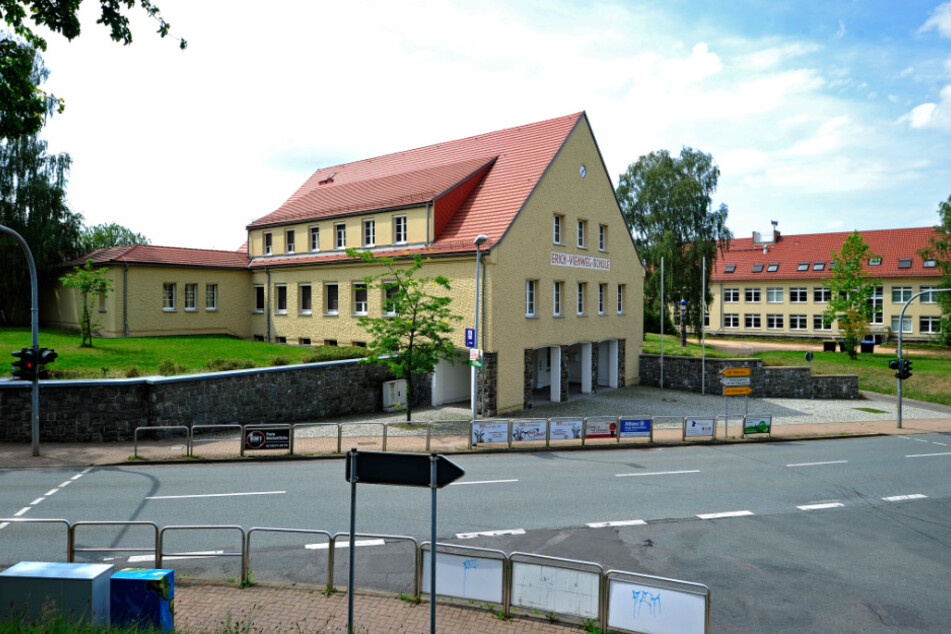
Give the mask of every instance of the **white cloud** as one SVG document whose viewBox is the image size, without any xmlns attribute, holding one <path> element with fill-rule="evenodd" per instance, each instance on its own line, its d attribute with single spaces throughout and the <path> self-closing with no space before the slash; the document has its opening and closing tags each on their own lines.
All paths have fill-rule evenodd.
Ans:
<svg viewBox="0 0 951 634">
<path fill-rule="evenodd" d="M 822 47 L 817 44 L 809 42 L 796 41 L 778 46 L 772 46 L 739 56 L 735 61 L 736 65 L 748 71 L 766 71 L 780 68 L 791 60 L 822 50 Z"/>
<path fill-rule="evenodd" d="M 913 66 L 909 66 L 904 69 L 899 73 L 899 77 L 906 77 L 912 75 L 915 71 L 914 67 Z"/>
<path fill-rule="evenodd" d="M 934 9 L 932 14 L 919 30 L 919 32 L 926 32 L 935 29 L 941 36 L 951 38 L 951 2 L 945 2 Z"/>
<path fill-rule="evenodd" d="M 846 28 L 844 23 L 841 19 L 838 22 L 839 27 L 834 37 L 837 39 L 841 39 L 846 33 Z"/>
<path fill-rule="evenodd" d="M 917 106 L 900 118 L 898 122 L 907 123 L 912 129 L 924 129 L 928 128 L 951 132 L 951 85 L 947 85 L 942 89 L 937 103 L 933 102 L 925 103 Z"/>
</svg>

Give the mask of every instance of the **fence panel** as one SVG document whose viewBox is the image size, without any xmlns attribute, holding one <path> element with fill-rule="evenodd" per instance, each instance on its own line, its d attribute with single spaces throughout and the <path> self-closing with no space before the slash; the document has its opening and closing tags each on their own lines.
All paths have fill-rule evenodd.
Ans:
<svg viewBox="0 0 951 634">
<path fill-rule="evenodd" d="M 188 457 L 190 442 L 190 434 L 188 426 L 169 426 L 137 427 L 134 432 L 134 457 L 144 459 L 163 459 Z"/>
<path fill-rule="evenodd" d="M 505 606 L 507 594 L 506 555 L 503 551 L 497 550 L 436 543 L 436 596 L 442 596 L 488 602 L 501 606 Z M 420 593 L 429 596 L 431 588 L 431 542 L 423 542 L 420 546 L 418 564 Z"/>
<path fill-rule="evenodd" d="M 346 423 L 340 423 L 341 449 L 345 453 L 351 449 L 357 449 L 361 451 L 386 451 L 387 438 L 386 433 L 386 423 L 367 421 L 368 422 Z"/>
<path fill-rule="evenodd" d="M 602 596 L 604 567 L 594 562 L 579 561 L 519 552 L 509 554 L 511 569 L 511 583 L 510 604 L 506 606 L 506 615 L 511 607 L 534 609 L 545 613 L 573 617 L 579 620 L 601 620 L 603 600 Z"/>
<path fill-rule="evenodd" d="M 242 425 L 235 423 L 231 424 L 199 425 L 193 425 L 191 429 L 189 453 L 192 457 L 211 458 L 234 458 L 242 455 Z"/>
<path fill-rule="evenodd" d="M 387 450 L 401 452 L 425 452 L 429 435 L 429 423 L 422 421 L 407 421 L 386 423 Z"/>
<path fill-rule="evenodd" d="M 606 573 L 607 597 L 607 627 L 613 630 L 651 634 L 704 634 L 710 631 L 710 590 L 702 584 L 613 570 Z"/>
<path fill-rule="evenodd" d="M 71 523 L 64 519 L 11 517 L 13 518 L 0 518 L 0 529 L 10 537 L 9 539 L 0 539 L 0 567 L 7 567 L 24 560 L 43 561 L 58 561 L 65 556 L 67 562 L 71 562 L 72 542 Z M 27 537 L 16 540 L 17 548 L 9 551 L 1 547 L 10 543 L 14 541 L 9 534 L 15 532 L 19 535 L 21 531 L 28 531 Z M 59 548 L 53 546 L 55 540 L 53 531 L 59 534 L 58 524 L 66 528 L 63 534 L 66 542 Z"/>
<path fill-rule="evenodd" d="M 175 565 L 175 570 L 184 570 L 183 575 L 193 574 L 185 566 L 196 567 L 193 563 L 186 564 L 183 562 L 193 562 L 201 559 L 240 558 L 240 574 L 238 578 L 243 582 L 247 580 L 247 563 L 245 547 L 245 530 L 239 525 L 171 525 L 160 528 L 157 552 L 156 568 L 162 568 L 165 562 L 178 559 L 183 561 Z M 166 532 L 184 532 L 186 531 L 223 532 L 238 532 L 240 536 L 238 551 L 228 550 L 218 547 L 218 542 L 207 534 L 203 534 L 193 539 L 189 547 L 196 550 L 165 552 L 167 541 Z M 219 567 L 221 562 L 215 562 Z M 222 575 L 227 573 L 222 569 Z M 196 565 L 201 568 L 201 563 Z"/>
<path fill-rule="evenodd" d="M 367 533 L 354 534 L 356 547 L 354 576 L 357 587 L 408 594 L 418 597 L 419 593 L 416 573 L 419 542 L 414 538 L 409 536 Z M 349 532 L 338 532 L 331 537 L 327 582 L 327 588 L 335 588 L 335 579 L 343 579 L 345 584 L 349 574 Z"/>
<path fill-rule="evenodd" d="M 593 444 L 615 444 L 618 442 L 617 432 L 618 428 L 618 416 L 589 416 L 584 419 L 584 426 L 582 440 L 582 445 Z"/>
<path fill-rule="evenodd" d="M 292 433 L 294 444 L 294 454 L 303 456 L 322 455 L 330 455 L 338 451 L 339 423 L 297 423 L 292 426 Z"/>
<path fill-rule="evenodd" d="M 542 418 L 527 418 L 523 419 L 513 419 L 511 425 L 511 434 L 512 444 L 518 443 L 520 447 L 540 447 L 547 446 L 548 442 L 548 419 Z"/>
<path fill-rule="evenodd" d="M 253 527 L 247 531 L 245 539 L 245 548 L 248 578 L 256 580 L 270 579 L 306 583 L 313 583 L 314 579 L 326 579 L 329 558 L 331 534 L 326 530 L 267 527 Z M 257 542 L 259 557 L 253 560 L 252 535 L 258 535 Z"/>
<path fill-rule="evenodd" d="M 570 445 L 575 445 L 583 441 L 584 419 L 581 417 L 554 417 L 549 419 L 549 446 Z"/>
<path fill-rule="evenodd" d="M 511 447 L 511 437 L 512 427 L 510 419 L 479 419 L 471 422 L 469 426 L 469 448 L 472 449 L 482 446 L 486 446 L 490 445 Z"/>
<path fill-rule="evenodd" d="M 69 541 L 71 551 L 67 560 L 71 562 L 77 561 L 76 553 L 145 553 L 142 555 L 134 556 L 128 560 L 131 565 L 142 561 L 155 562 L 159 544 L 159 528 L 156 523 L 149 521 L 77 521 L 69 529 L 70 536 Z M 80 546 L 76 533 L 78 528 L 83 526 L 96 527 L 112 527 L 120 529 L 117 534 L 106 536 L 104 540 L 114 545 L 103 547 Z M 126 529 L 132 527 L 143 527 L 151 529 L 151 544 L 147 546 L 127 546 L 117 545 L 126 540 Z M 99 531 L 100 535 L 104 531 Z"/>
<path fill-rule="evenodd" d="M 430 434 L 426 451 L 437 451 L 444 450 L 457 451 L 466 449 L 469 439 L 468 440 L 469 420 L 443 420 L 439 421 L 430 421 L 429 426 Z"/>
<path fill-rule="evenodd" d="M 253 425 L 242 425 L 241 436 L 241 456 L 282 455 L 293 455 L 294 452 L 292 426 L 288 424 L 265 424 Z"/>
<path fill-rule="evenodd" d="M 647 416 L 629 415 L 625 416 L 621 415 L 618 420 L 618 442 L 636 442 L 640 439 L 645 439 L 649 442 L 653 442 L 655 424 L 652 418 Z"/>
</svg>

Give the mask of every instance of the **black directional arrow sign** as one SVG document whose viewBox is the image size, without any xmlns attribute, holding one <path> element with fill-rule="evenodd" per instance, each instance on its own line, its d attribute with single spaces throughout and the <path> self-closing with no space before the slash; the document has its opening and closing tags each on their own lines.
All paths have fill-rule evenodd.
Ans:
<svg viewBox="0 0 951 634">
<path fill-rule="evenodd" d="M 432 460 L 433 456 L 426 454 L 359 451 L 355 452 L 355 466 L 357 478 L 353 478 L 351 471 L 352 456 L 346 460 L 346 481 L 362 484 L 378 484 L 423 487 L 431 487 Z M 436 461 L 436 488 L 441 488 L 461 478 L 466 473 L 463 469 L 444 456 L 438 454 L 434 456 Z"/>
</svg>

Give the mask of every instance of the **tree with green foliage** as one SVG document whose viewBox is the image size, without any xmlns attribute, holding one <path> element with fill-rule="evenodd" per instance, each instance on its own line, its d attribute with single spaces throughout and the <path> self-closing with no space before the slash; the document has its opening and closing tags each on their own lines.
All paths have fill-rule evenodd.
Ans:
<svg viewBox="0 0 951 634">
<path fill-rule="evenodd" d="M 934 259 L 943 279 L 938 288 L 951 288 L 951 195 L 947 200 L 939 204 L 938 212 L 941 223 L 933 228 L 935 232 L 931 237 L 928 245 L 919 251 L 919 255 L 926 259 Z M 937 337 L 942 344 L 951 347 L 951 292 L 936 293 L 934 296 L 941 306 L 942 310 L 942 316 L 940 324 L 940 332 Z"/>
<path fill-rule="evenodd" d="M 83 267 L 75 266 L 74 272 L 61 277 L 60 281 L 64 287 L 77 289 L 80 293 L 82 308 L 80 323 L 82 338 L 81 347 L 93 347 L 92 334 L 94 328 L 99 324 L 99 319 L 93 321 L 94 303 L 100 296 L 105 296 L 113 290 L 113 281 L 107 277 L 107 268 L 94 268 L 92 260 L 87 260 Z"/>
<path fill-rule="evenodd" d="M 107 223 L 84 228 L 80 237 L 80 245 L 82 253 L 87 254 L 95 250 L 119 246 L 147 245 L 151 243 L 145 235 L 133 232 L 131 229 L 115 223 Z"/>
<path fill-rule="evenodd" d="M 70 40 L 80 36 L 81 28 L 78 13 L 83 0 L 0 0 L 0 17 L 13 32 L 15 37 L 4 36 L 0 41 L 0 138 L 13 138 L 37 134 L 44 124 L 46 115 L 54 108 L 63 109 L 64 101 L 42 91 L 32 71 L 38 53 L 47 49 L 47 41 L 33 30 L 35 26 L 41 26 Z M 149 0 L 100 0 L 101 12 L 97 23 L 109 28 L 111 40 L 127 45 L 133 41 L 128 18 L 123 9 L 130 11 L 138 5 L 147 15 L 157 21 L 159 35 L 164 38 L 170 32 L 170 25 L 163 19 L 158 8 Z M 179 48 L 186 49 L 187 43 L 181 38 Z"/>
<path fill-rule="evenodd" d="M 871 276 L 867 270 L 868 260 L 880 257 L 871 253 L 870 248 L 856 229 L 845 240 L 839 253 L 832 252 L 831 277 L 827 284 L 830 290 L 831 298 L 823 314 L 826 327 L 834 320 L 838 320 L 839 331 L 843 333 L 843 344 L 851 359 L 857 359 L 856 346 L 869 333 L 869 325 L 876 311 L 875 307 L 871 301 L 875 290 L 882 283 L 880 279 Z"/>
<path fill-rule="evenodd" d="M 441 359 L 454 363 L 456 355 L 455 347 L 450 337 L 453 330 L 452 322 L 463 319 L 451 312 L 450 281 L 443 276 L 427 277 L 415 277 L 424 265 L 424 258 L 417 253 L 409 266 L 398 266 L 393 258 L 377 257 L 370 252 L 348 249 L 347 254 L 368 263 L 386 269 L 379 274 L 362 278 L 368 289 L 377 289 L 383 298 L 383 314 L 379 317 L 360 317 L 358 322 L 373 339 L 368 344 L 368 355 L 362 362 L 384 364 L 399 378 L 406 379 L 406 421 L 412 420 L 414 392 L 414 375 L 431 374 Z"/>
<path fill-rule="evenodd" d="M 726 251 L 733 236 L 726 224 L 729 208 L 724 204 L 713 210 L 712 195 L 716 190 L 720 172 L 711 155 L 684 146 L 678 158 L 663 150 L 642 156 L 620 176 L 616 194 L 640 255 L 645 260 L 647 272 L 644 290 L 644 309 L 645 331 L 659 330 L 662 316 L 665 320 L 671 309 L 679 310 L 680 299 L 687 300 L 687 322 L 695 332 L 700 332 L 706 307 L 713 301 L 709 281 L 718 250 Z M 664 292 L 665 307 L 660 306 L 662 257 L 667 280 Z M 706 257 L 706 293 L 701 306 L 701 270 Z"/>
</svg>

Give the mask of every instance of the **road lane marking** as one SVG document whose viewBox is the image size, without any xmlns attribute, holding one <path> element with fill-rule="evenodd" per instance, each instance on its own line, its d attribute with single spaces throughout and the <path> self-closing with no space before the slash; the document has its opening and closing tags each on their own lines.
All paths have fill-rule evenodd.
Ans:
<svg viewBox="0 0 951 634">
<path fill-rule="evenodd" d="M 927 498 L 928 496 L 921 494 L 910 494 L 908 495 L 903 495 L 884 497 L 882 499 L 887 502 L 897 502 L 910 500 L 923 499 Z"/>
<path fill-rule="evenodd" d="M 386 543 L 384 539 L 374 539 L 370 540 L 356 540 L 355 546 L 359 547 L 366 546 L 380 546 Z M 315 543 L 313 544 L 305 544 L 305 549 L 314 550 L 324 550 L 329 549 L 329 543 Z M 349 548 L 349 540 L 337 540 L 334 548 Z"/>
<path fill-rule="evenodd" d="M 63 488 L 71 484 L 71 481 L 66 481 L 62 483 L 61 483 L 58 488 Z"/>
<path fill-rule="evenodd" d="M 737 511 L 703 514 L 698 514 L 697 517 L 706 520 L 728 518 L 746 516 L 752 516 L 753 512 L 746 510 Z"/>
<path fill-rule="evenodd" d="M 515 529 L 508 529 L 485 531 L 465 533 L 460 533 L 456 534 L 456 539 L 471 539 L 477 537 L 490 537 L 512 535 L 521 535 L 525 534 L 525 530 L 520 528 Z"/>
<path fill-rule="evenodd" d="M 830 502 L 828 503 L 820 503 L 804 505 L 797 506 L 797 508 L 804 511 L 826 509 L 835 508 L 844 506 L 844 504 L 839 502 Z"/>
<path fill-rule="evenodd" d="M 34 506 L 37 505 L 45 499 L 45 497 L 41 497 L 34 500 L 30 503 L 30 506 Z"/>
<path fill-rule="evenodd" d="M 681 470 L 679 471 L 646 472 L 644 473 L 632 473 L 616 474 L 616 477 L 639 477 L 644 476 L 667 475 L 687 474 L 696 473 L 700 473 L 700 470 Z"/>
<path fill-rule="evenodd" d="M 925 439 L 915 438 L 911 438 L 916 442 L 920 442 L 925 443 L 929 442 L 929 441 Z"/>
<path fill-rule="evenodd" d="M 7 522 L 2 522 L 4 523 L 0 523 L 0 530 L 1 530 L 7 527 L 10 524 Z"/>
<path fill-rule="evenodd" d="M 947 446 L 947 443 L 940 442 L 936 441 L 933 441 L 933 445 L 934 444 L 941 446 Z"/>
<path fill-rule="evenodd" d="M 470 485 L 485 484 L 490 484 L 509 483 L 518 482 L 518 479 L 503 479 L 501 480 L 475 481 L 470 481 L 458 482 L 450 483 L 449 487 L 450 486 Z"/>
<path fill-rule="evenodd" d="M 216 550 L 212 551 L 197 551 L 193 553 L 181 553 L 180 556 L 163 556 L 163 566 L 165 561 L 178 560 L 208 558 L 223 554 L 224 550 Z M 127 563 L 135 563 L 151 561 L 155 561 L 155 555 L 141 555 L 137 556 L 130 556 Z"/>
<path fill-rule="evenodd" d="M 48 497 L 54 494 L 60 490 L 57 488 L 49 491 L 44 494 L 44 497 Z"/>
<path fill-rule="evenodd" d="M 19 517 L 23 515 L 29 511 L 31 507 L 29 506 L 28 506 L 21 509 L 13 515 L 15 516 L 13 517 Z"/>
<path fill-rule="evenodd" d="M 172 499 L 206 498 L 213 497 L 251 496 L 258 495 L 270 495 L 285 494 L 287 491 L 265 491 L 263 492 L 244 492 L 230 493 L 208 494 L 179 495 L 163 496 L 149 496 L 143 499 L 149 500 Z"/>
<path fill-rule="evenodd" d="M 802 467 L 817 466 L 839 464 L 844 464 L 848 462 L 848 460 L 837 460 L 833 461 L 810 462 L 804 463 L 797 463 L 787 464 L 786 467 Z"/>
<path fill-rule="evenodd" d="M 947 456 L 951 455 L 951 452 L 932 452 L 934 453 L 915 454 L 905 455 L 906 458 L 918 458 L 922 457 L 943 456 Z"/>
<path fill-rule="evenodd" d="M 615 527 L 642 525 L 646 525 L 646 521 L 638 519 L 634 520 L 611 521 L 588 523 L 586 525 L 592 528 Z"/>
</svg>

